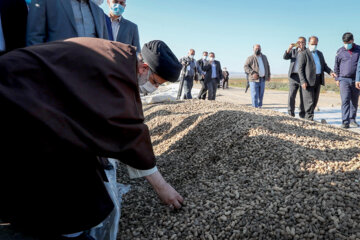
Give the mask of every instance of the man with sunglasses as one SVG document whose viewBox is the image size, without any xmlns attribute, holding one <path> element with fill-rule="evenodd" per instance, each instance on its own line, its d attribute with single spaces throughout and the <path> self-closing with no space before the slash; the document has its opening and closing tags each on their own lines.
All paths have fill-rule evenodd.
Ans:
<svg viewBox="0 0 360 240">
<path fill-rule="evenodd" d="M 292 43 L 289 47 L 285 52 L 283 58 L 286 60 L 290 60 L 290 66 L 288 75 L 289 83 L 288 109 L 288 114 L 293 117 L 295 116 L 295 103 L 297 92 L 299 91 L 300 100 L 299 109 L 300 110 L 299 115 L 300 119 L 305 117 L 305 112 L 302 94 L 302 90 L 298 73 L 298 65 L 299 67 L 298 61 L 299 53 L 306 49 L 306 39 L 303 37 L 299 37 L 297 43 Z"/>
</svg>

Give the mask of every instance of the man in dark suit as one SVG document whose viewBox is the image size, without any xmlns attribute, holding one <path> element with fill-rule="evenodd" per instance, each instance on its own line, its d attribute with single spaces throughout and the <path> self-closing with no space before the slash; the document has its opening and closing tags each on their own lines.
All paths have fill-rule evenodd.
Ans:
<svg viewBox="0 0 360 240">
<path fill-rule="evenodd" d="M 26 27 L 27 15 L 28 13 L 27 6 L 24 0 L 1 0 L 0 3 L 0 55 L 15 49 L 25 47 Z"/>
<path fill-rule="evenodd" d="M 300 118 L 304 118 L 305 117 L 305 113 L 302 95 L 302 89 L 300 85 L 300 81 L 298 73 L 298 57 L 300 52 L 305 50 L 306 48 L 306 39 L 303 37 L 299 37 L 297 43 L 290 44 L 289 48 L 286 51 L 283 58 L 286 60 L 290 60 L 290 66 L 288 75 L 289 83 L 288 109 L 288 113 L 289 115 L 294 117 L 295 115 L 295 104 L 296 96 L 299 89 L 300 95 L 300 101 L 299 110 L 300 110 L 299 114 Z"/>
<path fill-rule="evenodd" d="M 318 40 L 317 36 L 313 36 L 309 38 L 309 48 L 299 54 L 299 67 L 298 71 L 301 85 L 303 89 L 302 93 L 304 102 L 305 114 L 305 119 L 313 121 L 314 115 L 314 110 L 317 104 L 319 97 L 321 85 L 325 85 L 324 72 L 329 74 L 335 78 L 336 74 L 328 67 L 323 56 L 322 52 L 317 50 Z"/>
<path fill-rule="evenodd" d="M 204 79 L 204 82 L 207 87 L 208 91 L 208 100 L 215 100 L 216 96 L 216 94 L 217 86 L 222 78 L 222 72 L 221 65 L 219 61 L 215 60 L 215 55 L 213 52 L 209 52 L 209 62 L 203 66 L 202 70 L 206 72 Z"/>
<path fill-rule="evenodd" d="M 202 99 L 204 100 L 206 99 L 207 91 L 208 90 L 206 84 L 204 83 L 205 77 L 206 72 L 201 69 L 208 63 L 208 52 L 204 50 L 202 58 L 197 61 L 197 64 L 199 68 L 198 71 L 200 75 L 200 82 L 201 86 L 202 86 L 198 96 L 198 99 Z"/>
<path fill-rule="evenodd" d="M 225 66 L 222 73 L 223 77 L 222 87 L 223 89 L 228 88 L 229 74 L 229 72 L 228 72 L 226 67 Z"/>
<path fill-rule="evenodd" d="M 133 45 L 133 46 L 137 47 L 137 52 L 141 52 L 139 36 L 138 26 L 134 23 L 126 19 L 122 16 L 125 10 L 126 6 L 126 0 L 107 0 L 108 6 L 109 4 L 110 12 L 109 16 L 110 17 L 106 16 L 106 22 L 109 35 L 109 39 L 127 44 Z"/>
<path fill-rule="evenodd" d="M 91 37 L 108 39 L 108 35 L 104 13 L 100 7 L 91 0 L 33 0 L 30 5 L 27 28 L 27 46 L 48 42 L 76 37 Z"/>
</svg>

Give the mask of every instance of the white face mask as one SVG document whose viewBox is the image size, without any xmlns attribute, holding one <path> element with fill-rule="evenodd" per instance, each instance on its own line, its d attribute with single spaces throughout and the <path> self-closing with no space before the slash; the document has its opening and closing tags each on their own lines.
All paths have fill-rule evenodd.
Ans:
<svg viewBox="0 0 360 240">
<path fill-rule="evenodd" d="M 140 89 L 142 93 L 145 93 L 149 94 L 155 92 L 157 90 L 157 86 L 156 88 L 150 81 L 148 81 L 143 85 L 139 86 Z"/>
<path fill-rule="evenodd" d="M 214 57 L 210 57 L 210 61 L 214 61 Z"/>
<path fill-rule="evenodd" d="M 348 44 L 344 44 L 345 49 L 348 50 L 352 49 L 353 45 L 354 44 L 350 43 Z"/>
<path fill-rule="evenodd" d="M 317 50 L 317 45 L 309 45 L 309 49 L 312 53 L 313 52 Z"/>
<path fill-rule="evenodd" d="M 99 6 L 103 4 L 104 0 L 92 0 L 93 2 Z"/>
<path fill-rule="evenodd" d="M 149 81 L 150 76 L 152 72 L 150 68 L 148 71 L 148 74 L 144 76 L 139 76 L 138 79 L 140 91 L 145 94 L 149 94 L 152 93 L 158 89 Z"/>
<path fill-rule="evenodd" d="M 203 56 L 203 59 L 206 60 L 207 60 L 208 56 Z"/>
</svg>

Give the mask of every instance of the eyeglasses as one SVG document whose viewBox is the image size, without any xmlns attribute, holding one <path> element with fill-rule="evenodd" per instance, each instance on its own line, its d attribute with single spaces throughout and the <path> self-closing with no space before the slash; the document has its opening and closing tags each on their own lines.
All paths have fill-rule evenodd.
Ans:
<svg viewBox="0 0 360 240">
<path fill-rule="evenodd" d="M 157 82 L 155 78 L 153 79 L 156 87 L 158 87 L 162 84 L 158 82 Z"/>
<path fill-rule="evenodd" d="M 151 77 L 153 81 L 155 86 L 158 87 L 161 85 L 163 84 L 159 82 L 158 82 L 155 77 L 153 72 L 152 74 L 151 72 Z"/>
</svg>

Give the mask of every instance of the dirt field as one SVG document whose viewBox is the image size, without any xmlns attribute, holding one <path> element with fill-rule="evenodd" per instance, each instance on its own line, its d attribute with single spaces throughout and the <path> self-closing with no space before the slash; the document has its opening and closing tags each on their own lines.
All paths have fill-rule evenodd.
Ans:
<svg viewBox="0 0 360 240">
<path fill-rule="evenodd" d="M 231 87 L 228 89 L 218 89 L 217 96 L 218 101 L 234 103 L 238 104 L 242 104 L 251 106 L 251 101 L 250 88 L 246 94 L 244 88 Z M 265 91 L 263 108 L 267 109 L 280 108 L 287 108 L 288 96 L 288 92 L 284 91 L 270 90 L 266 89 Z M 332 93 L 326 92 L 328 93 L 321 93 L 320 96 L 318 105 L 321 109 L 321 107 L 341 107 L 341 102 L 340 95 L 336 93 Z M 200 84 L 195 84 L 195 88 L 201 88 Z M 297 97 L 296 106 L 298 106 L 299 101 L 299 97 Z"/>
</svg>

